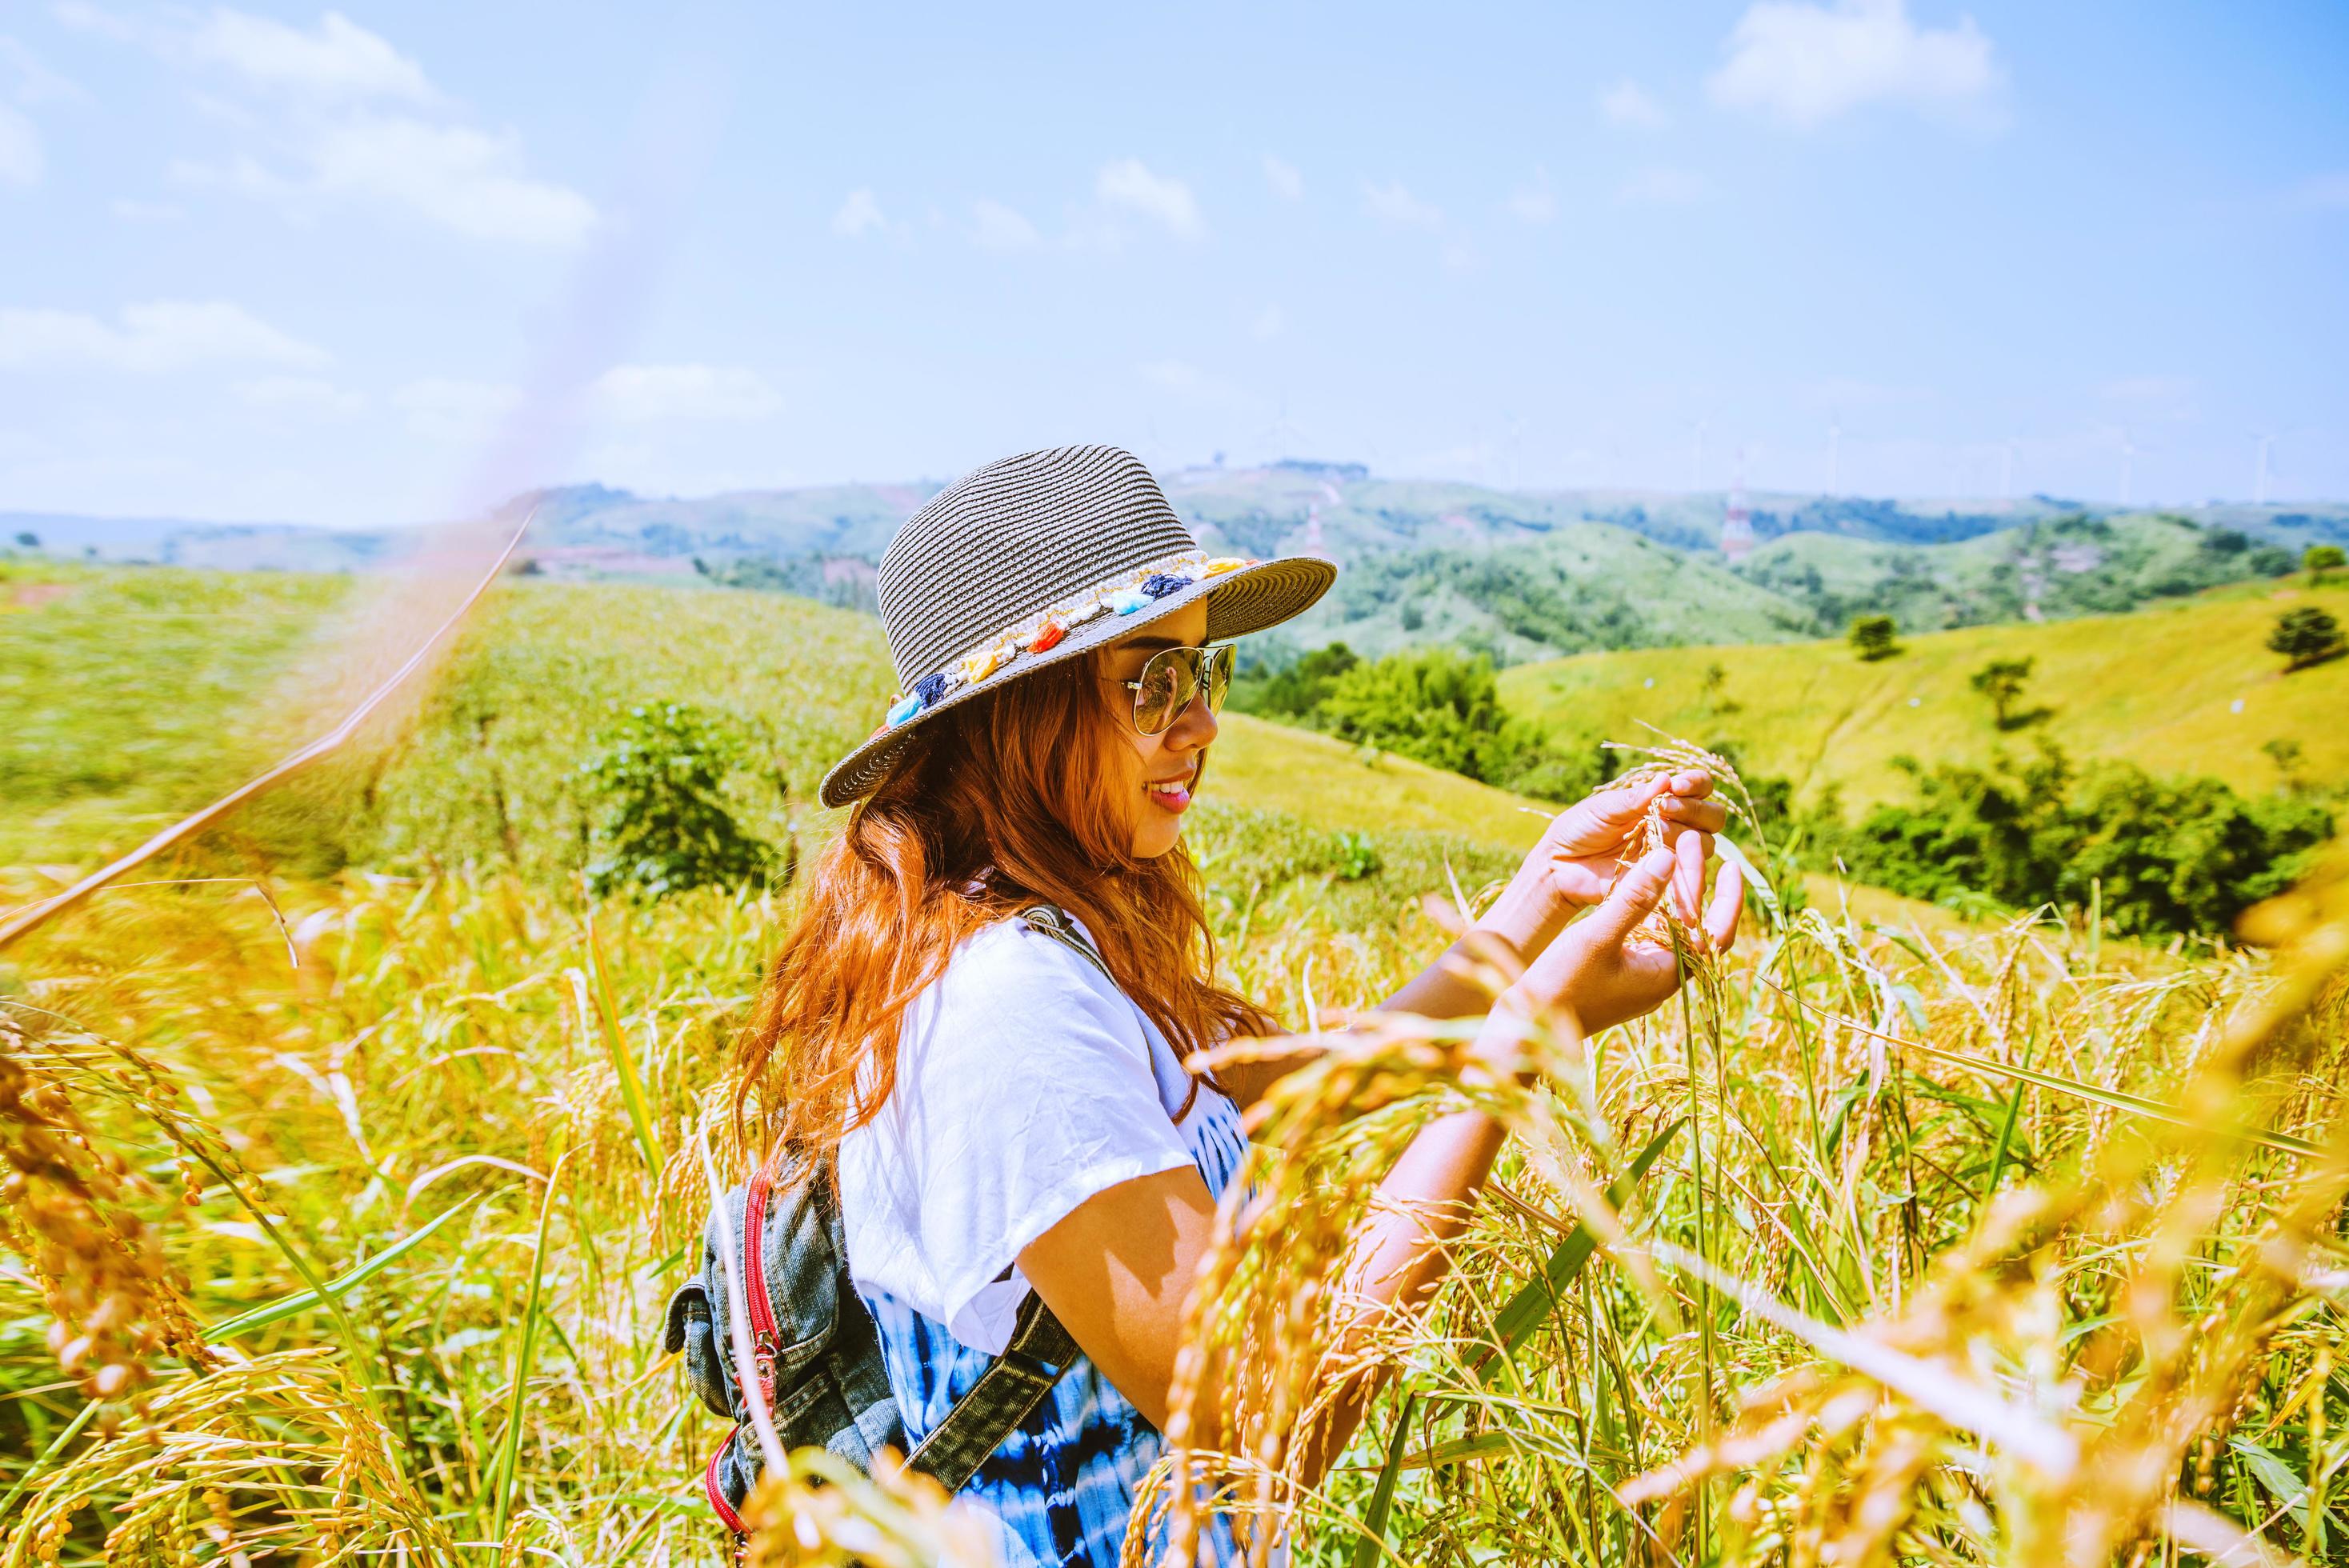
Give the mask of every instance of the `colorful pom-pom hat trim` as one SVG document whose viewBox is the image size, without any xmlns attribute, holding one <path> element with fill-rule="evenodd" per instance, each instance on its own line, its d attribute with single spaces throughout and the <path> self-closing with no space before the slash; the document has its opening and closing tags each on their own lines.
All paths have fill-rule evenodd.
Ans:
<svg viewBox="0 0 2349 1568">
<path fill-rule="evenodd" d="M 1141 461 L 1116 447 L 1077 447 L 1019 454 L 983 467 L 948 487 L 900 527 L 884 555 L 876 579 L 882 617 L 901 682 L 878 729 L 832 769 L 822 787 L 826 805 L 846 805 L 876 786 L 922 723 L 939 711 L 1061 660 L 1080 655 L 1201 598 L 1208 603 L 1208 640 L 1222 641 L 1279 624 L 1313 604 L 1334 579 L 1335 567 L 1319 558 L 1212 556 L 1202 550 Z"/>
</svg>

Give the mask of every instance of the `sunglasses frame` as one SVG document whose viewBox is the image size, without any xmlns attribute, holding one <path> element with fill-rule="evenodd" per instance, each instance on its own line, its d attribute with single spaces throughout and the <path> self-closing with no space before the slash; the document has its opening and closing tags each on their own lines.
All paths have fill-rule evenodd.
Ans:
<svg viewBox="0 0 2349 1568">
<path fill-rule="evenodd" d="M 1208 677 L 1211 668 L 1220 663 L 1223 673 L 1222 692 L 1209 699 L 1209 713 L 1219 714 L 1236 672 L 1236 645 L 1225 644 L 1159 649 L 1146 661 L 1139 677 L 1116 683 L 1133 694 L 1134 711 L 1132 717 L 1136 732 L 1148 737 L 1162 734 L 1177 721 L 1202 695 L 1212 689 Z M 1188 693 L 1182 693 L 1166 720 L 1155 728 L 1144 728 L 1140 711 L 1142 692 L 1154 668 L 1162 659 L 1175 659 L 1178 671 L 1187 665 Z"/>
</svg>

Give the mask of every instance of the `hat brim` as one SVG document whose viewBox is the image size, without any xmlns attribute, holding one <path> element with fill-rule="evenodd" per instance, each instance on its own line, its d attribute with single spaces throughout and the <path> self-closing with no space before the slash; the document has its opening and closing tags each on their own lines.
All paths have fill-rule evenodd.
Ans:
<svg viewBox="0 0 2349 1568">
<path fill-rule="evenodd" d="M 1326 560 L 1300 555 L 1259 562 L 1187 585 L 1130 614 L 1109 614 L 1074 629 L 1060 643 L 1042 654 L 1021 650 L 1000 671 L 982 682 L 963 686 L 906 720 L 874 735 L 834 766 L 823 779 L 820 796 L 825 807 L 844 807 L 871 791 L 885 777 L 913 735 L 934 717 L 1038 671 L 1113 642 L 1203 599 L 1208 609 L 1207 640 L 1225 641 L 1267 629 L 1300 614 L 1319 600 L 1335 579 L 1336 566 Z"/>
</svg>

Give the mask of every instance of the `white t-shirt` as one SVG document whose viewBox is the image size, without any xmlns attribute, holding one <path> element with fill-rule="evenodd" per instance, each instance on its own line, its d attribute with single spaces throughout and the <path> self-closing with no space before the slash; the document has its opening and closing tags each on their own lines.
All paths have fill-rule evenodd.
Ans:
<svg viewBox="0 0 2349 1568">
<path fill-rule="evenodd" d="M 843 1138 L 837 1161 L 849 1266 L 860 1289 L 883 1291 L 944 1326 L 962 1343 L 993 1356 L 1005 1347 L 1028 1286 L 1015 1266 L 1019 1253 L 1092 1195 L 1131 1179 L 1192 1165 L 1201 1104 L 1216 1092 L 1202 1083 L 1185 1126 L 1173 1121 L 1193 1084 L 1161 1033 L 1087 958 L 1013 920 L 975 933 L 953 954 L 945 973 L 907 1007 L 901 1028 L 895 1087 L 875 1119 Z"/>
</svg>

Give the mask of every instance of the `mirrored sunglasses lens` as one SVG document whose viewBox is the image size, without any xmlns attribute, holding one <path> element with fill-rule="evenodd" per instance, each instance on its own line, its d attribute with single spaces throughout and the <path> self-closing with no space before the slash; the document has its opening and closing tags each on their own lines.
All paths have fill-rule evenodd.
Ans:
<svg viewBox="0 0 2349 1568">
<path fill-rule="evenodd" d="M 1168 650 L 1154 656 L 1145 666 L 1135 696 L 1134 720 L 1137 730 L 1145 736 L 1162 733 L 1187 706 L 1195 687 L 1188 668 Z"/>
<path fill-rule="evenodd" d="M 1236 651 L 1230 644 L 1209 650 L 1206 655 L 1206 671 L 1205 685 L 1208 708 L 1211 713 L 1220 713 L 1226 698 L 1233 677 L 1236 660 Z"/>
</svg>

